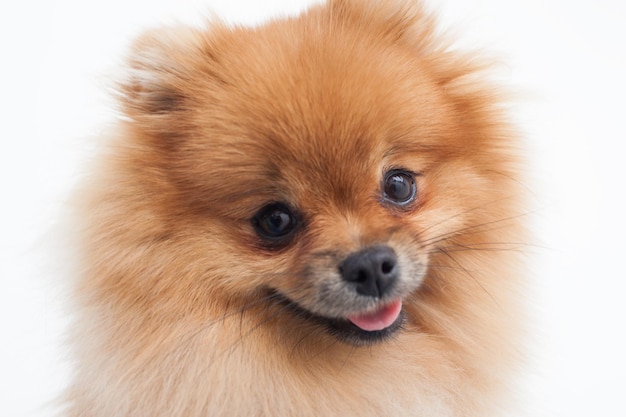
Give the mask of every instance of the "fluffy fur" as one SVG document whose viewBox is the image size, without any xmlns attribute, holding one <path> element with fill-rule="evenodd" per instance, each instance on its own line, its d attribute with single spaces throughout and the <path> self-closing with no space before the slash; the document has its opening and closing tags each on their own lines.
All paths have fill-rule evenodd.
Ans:
<svg viewBox="0 0 626 417">
<path fill-rule="evenodd" d="M 480 67 L 470 57 L 451 51 L 436 37 L 432 21 L 411 1 L 333 0 L 294 18 L 273 21 L 257 28 L 231 28 L 213 22 L 208 29 L 170 28 L 147 33 L 136 42 L 129 59 L 129 72 L 119 89 L 124 118 L 89 183 L 80 191 L 81 274 L 75 290 L 79 316 L 73 329 L 76 363 L 75 379 L 67 394 L 67 417 L 240 416 L 489 416 L 505 403 L 512 370 L 518 358 L 518 284 L 516 250 L 522 241 L 516 143 L 500 113 L 500 106 L 490 86 L 480 80 Z M 393 296 L 402 298 L 402 315 L 393 331 L 370 340 L 331 329 L 325 319 L 345 321 L 356 310 L 372 312 L 390 299 L 342 294 L 341 264 L 349 255 L 380 244 L 395 250 L 400 277 Z M 259 210 L 278 201 L 297 213 L 297 224 L 288 238 L 272 239 L 259 233 Z M 397 169 L 414 174 L 415 200 L 404 206 L 385 198 L 384 174 Z"/>
</svg>

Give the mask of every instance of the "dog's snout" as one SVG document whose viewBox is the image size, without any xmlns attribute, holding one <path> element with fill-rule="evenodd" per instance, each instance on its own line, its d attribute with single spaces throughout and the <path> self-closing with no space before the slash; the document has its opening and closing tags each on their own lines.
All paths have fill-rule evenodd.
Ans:
<svg viewBox="0 0 626 417">
<path fill-rule="evenodd" d="M 359 294 L 378 298 L 383 296 L 391 289 L 398 278 L 398 271 L 397 258 L 396 254 L 392 248 L 388 246 L 374 246 L 349 255 L 340 265 L 339 270 L 342 278 L 346 281 L 354 284 L 356 290 Z"/>
</svg>

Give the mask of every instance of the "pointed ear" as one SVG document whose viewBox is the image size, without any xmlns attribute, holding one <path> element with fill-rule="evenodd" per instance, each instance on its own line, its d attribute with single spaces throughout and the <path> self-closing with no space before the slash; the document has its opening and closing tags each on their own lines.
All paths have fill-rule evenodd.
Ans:
<svg viewBox="0 0 626 417">
<path fill-rule="evenodd" d="M 193 68 L 191 57 L 197 54 L 200 48 L 197 44 L 198 34 L 196 29 L 185 27 L 174 27 L 154 30 L 144 33 L 134 44 L 129 55 L 127 73 L 124 80 L 120 83 L 119 90 L 124 113 L 133 120 L 145 120 L 146 116 L 151 120 L 178 111 L 184 105 L 185 97 L 184 88 L 186 81 L 190 79 Z"/>
<path fill-rule="evenodd" d="M 443 33 L 438 32 L 435 16 L 427 10 L 416 0 L 329 0 L 333 14 L 352 24 L 385 37 L 395 43 L 406 45 L 431 68 L 431 74 L 435 82 L 450 89 L 456 91 L 457 85 L 463 86 L 463 94 L 467 93 L 469 87 L 477 88 L 481 84 L 473 82 L 475 78 L 479 78 L 485 71 L 493 66 L 491 61 L 475 51 L 468 51 L 464 53 L 453 48 L 454 39 Z"/>
<path fill-rule="evenodd" d="M 419 52 L 428 52 L 435 46 L 433 40 L 435 24 L 432 18 L 416 0 L 330 0 L 330 5 L 333 15 L 346 19 L 351 23 L 373 30 L 381 36 L 387 37 L 393 41 L 407 44 Z"/>
</svg>

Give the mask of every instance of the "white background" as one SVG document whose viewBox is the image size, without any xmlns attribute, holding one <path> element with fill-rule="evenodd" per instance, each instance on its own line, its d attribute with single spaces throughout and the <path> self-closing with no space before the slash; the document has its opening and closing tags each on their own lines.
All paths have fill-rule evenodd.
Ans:
<svg viewBox="0 0 626 417">
<path fill-rule="evenodd" d="M 430 0 L 433 9 L 438 11 L 445 27 L 452 27 L 467 47 L 486 47 L 506 62 L 499 76 L 521 94 L 513 113 L 521 131 L 527 139 L 534 172 L 527 182 L 534 192 L 538 246 L 528 264 L 534 289 L 528 296 L 536 315 L 531 342 L 535 347 L 531 358 L 527 405 L 531 416 L 626 416 L 626 294 L 624 205 L 626 117 L 626 13 L 620 0 Z M 127 43 L 141 30 L 176 19 L 196 23 L 212 9 L 229 21 L 252 23 L 268 17 L 298 11 L 306 1 L 185 0 L 114 0 L 99 2 L 71 0 L 2 3 L 0 13 L 0 417 L 47 416 L 52 413 L 46 405 L 67 382 L 69 373 L 63 357 L 62 335 L 66 326 L 60 282 L 65 278 L 49 255 L 56 241 L 47 234 L 63 210 L 61 205 L 80 175 L 94 137 L 115 120 L 108 89 L 111 77 L 121 65 Z"/>
</svg>

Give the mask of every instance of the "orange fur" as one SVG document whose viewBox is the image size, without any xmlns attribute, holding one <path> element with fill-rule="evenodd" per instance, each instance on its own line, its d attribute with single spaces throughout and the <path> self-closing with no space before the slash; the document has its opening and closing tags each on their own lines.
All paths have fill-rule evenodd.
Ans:
<svg viewBox="0 0 626 417">
<path fill-rule="evenodd" d="M 95 175 L 80 194 L 82 273 L 76 291 L 80 315 L 73 330 L 78 371 L 67 395 L 68 417 L 242 416 L 488 416 L 504 404 L 519 342 L 516 248 L 522 237 L 516 142 L 499 113 L 498 102 L 489 85 L 477 80 L 480 67 L 436 39 L 432 21 L 411 1 L 332 0 L 295 18 L 273 21 L 257 28 L 230 28 L 214 23 L 209 29 L 171 28 L 148 33 L 137 41 L 131 55 L 128 75 L 120 87 L 124 118 Z M 263 293 L 269 287 L 306 306 L 316 306 L 317 281 L 334 275 L 335 261 L 362 248 L 383 243 L 396 249 L 403 272 L 418 264 L 429 265 L 423 281 L 403 301 L 406 323 L 392 338 L 361 346 L 339 340 L 322 326 L 290 310 Z M 273 201 L 287 201 L 306 217 L 290 244 L 278 249 L 265 247 L 250 221 L 261 206 Z M 404 210 L 380 202 L 381 174 L 398 166 L 417 173 L 417 201 Z"/>
</svg>

